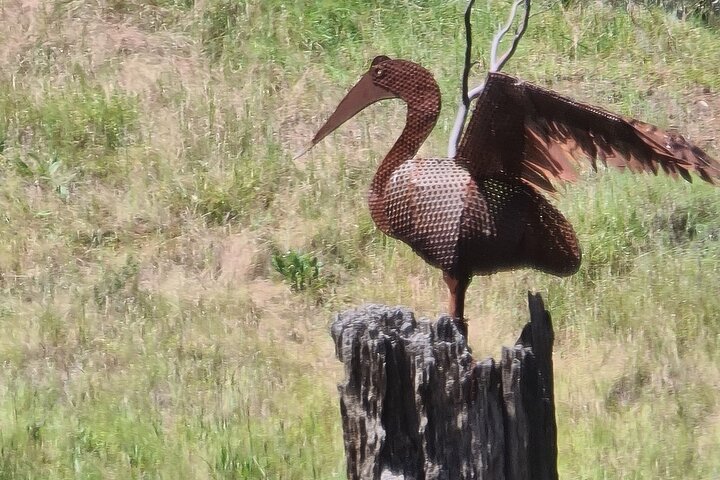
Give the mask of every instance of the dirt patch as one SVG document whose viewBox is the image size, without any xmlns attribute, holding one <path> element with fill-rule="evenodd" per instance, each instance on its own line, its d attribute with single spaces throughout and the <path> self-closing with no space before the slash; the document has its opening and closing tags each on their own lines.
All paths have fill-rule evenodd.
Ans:
<svg viewBox="0 0 720 480">
<path fill-rule="evenodd" d="M 221 284 L 226 285 L 232 283 L 246 283 L 268 273 L 267 272 L 268 251 L 257 243 L 253 237 L 247 232 L 240 233 L 231 235 L 224 239 L 217 252 L 219 273 L 218 280 Z"/>
<path fill-rule="evenodd" d="M 717 157 L 720 156 L 720 93 L 710 91 L 706 89 L 698 89 L 688 96 L 688 102 L 686 108 L 689 117 L 694 119 L 686 123 L 688 135 L 701 147 Z"/>
<path fill-rule="evenodd" d="M 163 74 L 203 84 L 209 70 L 195 44 L 182 32 L 168 30 L 149 31 L 131 15 L 102 16 L 83 2 L 70 2 L 53 8 L 35 0 L 10 0 L 0 3 L 0 29 L 3 33 L 3 40 L 0 44 L 0 63 L 13 67 L 19 72 L 35 75 L 38 71 L 58 84 L 74 80 L 78 67 L 89 77 L 111 75 L 115 81 L 110 86 L 118 85 L 131 93 L 142 93 L 154 88 Z"/>
<path fill-rule="evenodd" d="M 40 24 L 44 15 L 41 2 L 37 0 L 7 0 L 0 3 L 0 30 L 4 39 L 0 44 L 0 62 L 4 65 L 11 65 L 17 62 L 19 53 L 28 48 L 28 45 L 36 41 Z"/>
</svg>

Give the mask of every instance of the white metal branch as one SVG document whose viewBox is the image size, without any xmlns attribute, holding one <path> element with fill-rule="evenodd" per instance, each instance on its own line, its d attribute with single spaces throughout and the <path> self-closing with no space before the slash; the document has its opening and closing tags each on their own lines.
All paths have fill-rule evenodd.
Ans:
<svg viewBox="0 0 720 480">
<path fill-rule="evenodd" d="M 516 0 L 511 9 L 508 21 L 494 37 L 491 48 L 491 63 L 490 72 L 496 72 L 501 70 L 501 69 L 514 53 L 520 40 L 524 34 L 528 25 L 530 13 L 530 0 Z M 524 3 L 525 4 L 523 21 L 517 26 L 510 49 L 498 60 L 497 55 L 497 50 L 502 37 L 509 31 L 513 24 L 519 6 Z"/>
<path fill-rule="evenodd" d="M 512 6 L 507 23 L 495 34 L 491 47 L 491 63 L 490 72 L 500 71 L 514 53 L 520 40 L 527 29 L 530 13 L 530 0 L 515 0 Z M 462 83 L 462 95 L 455 121 L 450 136 L 448 144 L 448 158 L 455 158 L 458 146 L 465 124 L 471 100 L 477 96 L 483 91 L 484 83 L 468 91 L 468 79 L 472 64 L 470 59 L 471 51 L 471 28 L 470 15 L 474 0 L 469 0 L 465 13 L 466 41 L 466 52 Z M 502 38 L 510 29 L 513 25 L 518 7 L 524 3 L 524 16 L 523 20 L 516 29 L 511 46 L 498 61 L 497 50 Z"/>
</svg>

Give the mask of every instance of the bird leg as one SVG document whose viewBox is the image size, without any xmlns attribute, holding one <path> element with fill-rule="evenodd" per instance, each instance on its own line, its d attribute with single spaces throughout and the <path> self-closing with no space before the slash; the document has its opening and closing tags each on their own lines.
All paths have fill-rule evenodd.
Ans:
<svg viewBox="0 0 720 480">
<path fill-rule="evenodd" d="M 455 276 L 443 271 L 443 278 L 449 290 L 449 313 L 458 329 L 467 339 L 468 330 L 467 321 L 464 317 L 464 304 L 466 291 L 471 281 L 472 276 Z"/>
</svg>

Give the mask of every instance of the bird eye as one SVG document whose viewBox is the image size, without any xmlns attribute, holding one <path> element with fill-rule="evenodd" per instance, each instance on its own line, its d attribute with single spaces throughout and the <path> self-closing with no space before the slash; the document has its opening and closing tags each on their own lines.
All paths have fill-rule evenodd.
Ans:
<svg viewBox="0 0 720 480">
<path fill-rule="evenodd" d="M 381 68 L 377 68 L 375 71 L 375 76 L 378 78 L 382 78 L 384 74 L 384 70 Z"/>
</svg>

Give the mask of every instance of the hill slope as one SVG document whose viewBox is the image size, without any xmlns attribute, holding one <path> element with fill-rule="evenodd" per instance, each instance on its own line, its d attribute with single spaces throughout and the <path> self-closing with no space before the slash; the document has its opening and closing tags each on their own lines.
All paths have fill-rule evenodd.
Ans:
<svg viewBox="0 0 720 480">
<path fill-rule="evenodd" d="M 446 304 L 440 274 L 424 265 L 408 248 L 377 233 L 363 201 L 374 167 L 401 129 L 404 112 L 396 103 L 375 106 L 295 163 L 291 160 L 377 53 L 416 60 L 435 72 L 443 91 L 445 111 L 424 152 L 442 153 L 454 112 L 463 52 L 462 2 L 416 1 L 281 2 L 273 0 L 152 0 L 47 1 L 7 0 L 0 2 L 0 311 L 0 478 L 344 478 L 344 466 L 335 384 L 340 374 L 327 329 L 333 312 L 367 301 L 411 305 L 419 314 L 435 317 Z M 525 316 L 525 290 L 543 291 L 555 319 L 558 340 L 556 362 L 561 475 L 568 478 L 718 478 L 720 468 L 720 190 L 704 184 L 605 172 L 587 175 L 555 200 L 577 228 L 585 256 L 579 274 L 563 280 L 525 271 L 474 280 L 468 295 L 471 341 L 478 355 L 492 355 L 500 344 L 512 342 Z M 594 3 L 563 8 L 538 3 L 527 35 L 506 71 L 618 112 L 679 129 L 716 157 L 720 154 L 720 34 L 690 21 L 681 22 L 658 10 L 609 8 Z M 486 59 L 490 37 L 506 12 L 496 1 L 477 6 L 475 54 Z"/>
</svg>

